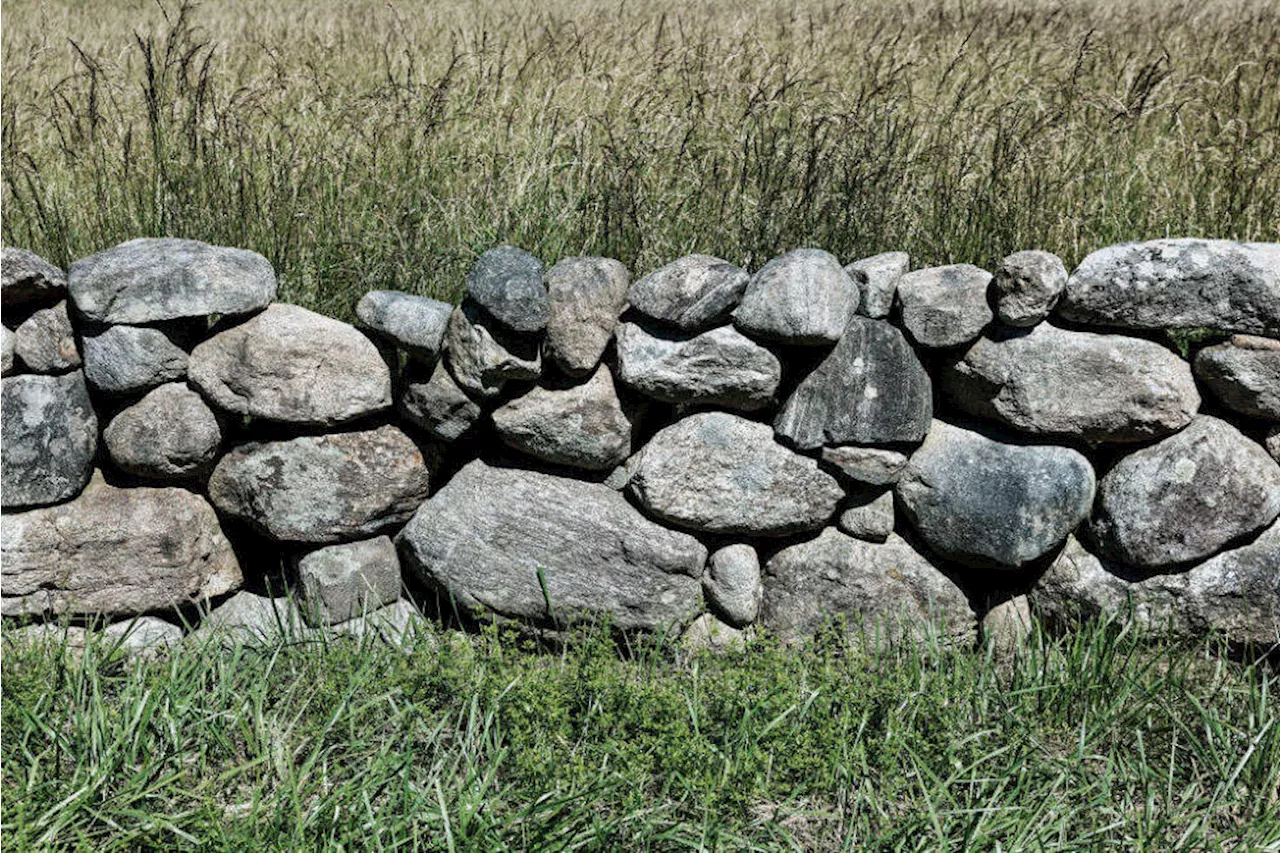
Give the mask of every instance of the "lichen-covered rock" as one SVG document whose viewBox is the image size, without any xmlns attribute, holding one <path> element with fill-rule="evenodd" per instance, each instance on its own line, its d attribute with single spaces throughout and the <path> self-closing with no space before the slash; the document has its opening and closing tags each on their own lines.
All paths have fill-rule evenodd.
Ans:
<svg viewBox="0 0 1280 853">
<path fill-rule="evenodd" d="M 618 323 L 619 317 L 626 305 L 630 276 L 623 264 L 616 260 L 598 257 L 575 257 L 558 261 L 544 276 L 551 306 L 545 340 L 545 357 L 568 376 L 580 377 L 590 374 L 598 365 Z"/>
<path fill-rule="evenodd" d="M 501 393 L 507 382 L 537 379 L 541 373 L 541 353 L 539 343 L 532 338 L 522 337 L 498 328 L 490 328 L 481 310 L 475 304 L 465 301 L 452 313 L 446 333 L 449 366 L 458 385 L 468 392 L 482 398 L 493 398 Z"/>
<path fill-rule="evenodd" d="M 618 375 L 622 383 L 651 398 L 670 403 L 713 405 L 744 411 L 762 408 L 770 403 L 781 379 L 781 364 L 774 354 L 728 325 L 694 334 L 645 328 L 635 323 L 622 323 L 617 331 Z"/>
<path fill-rule="evenodd" d="M 796 454 L 776 442 L 769 427 L 721 411 L 691 415 L 659 431 L 639 453 L 627 488 L 647 512 L 678 527 L 710 533 L 776 536 L 819 528 L 831 518 L 844 493 L 835 480 L 817 467 L 816 461 Z"/>
<path fill-rule="evenodd" d="M 397 539 L 406 566 L 449 597 L 450 604 L 480 618 L 510 618 L 541 626 L 560 626 L 583 619 L 609 618 L 620 629 L 668 630 L 686 625 L 701 611 L 700 580 L 707 555 L 706 548 L 690 535 L 668 530 L 643 517 L 618 492 L 605 486 L 536 472 L 492 467 L 477 459 L 463 468 L 420 509 Z"/>
<path fill-rule="evenodd" d="M 104 430 L 103 439 L 112 463 L 121 470 L 140 477 L 158 480 L 181 480 L 201 475 L 211 467 L 221 446 L 222 432 L 218 420 L 199 395 L 182 383 L 170 383 L 154 389 L 136 403 L 120 411 Z"/>
<path fill-rule="evenodd" d="M 0 398 L 0 428 L 2 432 L 3 455 L 0 494 L 5 509 L 36 506 L 64 501 L 78 494 L 89 480 L 98 443 L 98 421 L 89 399 L 82 372 L 78 372 L 58 376 L 24 375 L 4 378 Z"/>
<path fill-rule="evenodd" d="M 816 249 L 796 249 L 769 261 L 751 278 L 739 305 L 733 312 L 734 324 L 746 334 L 768 340 L 797 345 L 827 345 L 838 341 L 858 305 L 859 295 L 857 284 L 830 253 Z"/>
<path fill-rule="evenodd" d="M 990 273 L 970 264 L 956 264 L 918 270 L 905 274 L 898 283 L 898 299 L 901 305 L 903 325 L 917 344 L 929 348 L 943 348 L 960 346 L 977 338 L 992 320 L 994 315 L 988 303 L 987 292 L 992 277 Z"/>
<path fill-rule="evenodd" d="M 1076 451 L 1062 447 L 1009 445 L 941 421 L 935 421 L 924 444 L 913 454 L 895 490 L 907 517 L 927 545 L 942 555 L 971 565 L 1017 567 L 1041 557 L 1060 544 L 1089 513 L 1095 490 L 1095 476 L 1089 461 Z"/>
<path fill-rule="evenodd" d="M 812 449 L 826 444 L 919 442 L 927 433 L 932 415 L 932 389 L 930 379 L 901 332 L 886 322 L 857 317 L 851 320 L 839 342 L 815 370 L 801 381 L 773 423 L 777 433 L 799 448 Z"/>
<path fill-rule="evenodd" d="M 7 377 L 16 372 L 16 336 L 8 327 L 0 326 L 0 376 Z"/>
<path fill-rule="evenodd" d="M 837 518 L 836 526 L 843 532 L 855 538 L 877 542 L 884 542 L 893 531 L 895 520 L 893 491 L 873 488 L 854 492 L 849 497 Z"/>
<path fill-rule="evenodd" d="M 683 257 L 646 275 L 631 286 L 628 301 L 634 309 L 652 319 L 690 333 L 702 331 L 727 323 L 733 311 L 739 304 L 751 278 L 745 271 L 719 258 L 707 255 L 695 254 Z"/>
<path fill-rule="evenodd" d="M 517 333 L 534 333 L 544 329 L 550 317 L 550 300 L 543 279 L 543 264 L 528 252 L 505 244 L 481 255 L 468 275 L 466 284 L 467 296 L 486 311 L 488 315 L 500 325 Z"/>
<path fill-rule="evenodd" d="M 428 378 L 410 376 L 405 383 L 397 405 L 398 412 L 409 422 L 425 431 L 434 438 L 450 443 L 467 432 L 481 417 L 482 409 L 458 386 L 442 360 L 435 364 Z"/>
<path fill-rule="evenodd" d="M 735 628 L 741 628 L 753 622 L 757 618 L 763 592 L 760 563 L 756 550 L 749 544 L 737 543 L 720 548 L 711 554 L 703 581 L 703 589 L 709 603 L 723 620 Z"/>
<path fill-rule="evenodd" d="M 895 251 L 880 254 L 854 262 L 845 268 L 858 286 L 860 294 L 858 314 L 874 319 L 884 319 L 890 314 L 899 281 L 909 270 L 909 254 Z"/>
<path fill-rule="evenodd" d="M 370 613 L 399 599 L 402 585 L 399 559 L 395 546 L 389 537 L 383 536 L 367 540 L 328 546 L 308 553 L 297 559 L 296 568 L 301 596 L 301 608 L 304 619 L 313 627 L 344 622 Z"/>
<path fill-rule="evenodd" d="M 402 431 L 390 425 L 365 431 L 302 437 L 286 441 L 243 444 L 221 458 L 209 480 L 209 495 L 215 506 L 226 515 L 245 521 L 262 534 L 279 541 L 325 544 L 367 538 L 392 530 L 409 519 L 429 493 L 429 473 L 421 451 Z"/>
<path fill-rule="evenodd" d="M 9 246 L 0 248 L 0 305 L 7 311 L 53 302 L 64 297 L 66 289 L 66 277 L 63 271 L 37 255 L 24 249 Z"/>
<path fill-rule="evenodd" d="M 26 614 L 133 615 L 193 603 L 237 589 L 242 581 L 241 569 L 212 509 L 204 498 L 179 488 L 115 488 L 96 478 L 80 496 L 66 504 L 0 516 L 0 569 L 4 615 Z"/>
<path fill-rule="evenodd" d="M 1195 373 L 1228 408 L 1243 415 L 1280 422 L 1280 340 L 1246 335 L 1235 335 L 1227 342 L 1202 349 L 1195 358 Z"/>
<path fill-rule="evenodd" d="M 86 320 L 112 324 L 145 324 L 193 317 L 246 314 L 264 308 L 276 297 L 277 283 L 271 264 L 262 256 L 249 250 L 209 245 L 198 241 L 172 238 L 144 238 L 132 240 L 72 263 L 67 281 L 72 302 Z"/>
<path fill-rule="evenodd" d="M 35 311 L 15 330 L 14 351 L 29 372 L 52 374 L 64 373 L 79 367 L 82 363 L 65 300 L 52 307 Z"/>
<path fill-rule="evenodd" d="M 355 327 L 297 306 L 277 303 L 245 322 L 221 332 L 196 347 L 189 358 L 189 379 L 212 404 L 227 412 L 276 422 L 329 427 L 386 409 L 391 405 L 390 370 L 374 344 Z"/>
<path fill-rule="evenodd" d="M 1039 250 L 1018 251 L 1005 258 L 996 270 L 991 283 L 996 305 L 996 313 L 1002 323 L 1015 327 L 1033 326 L 1045 319 L 1056 305 L 1067 283 L 1068 275 L 1063 262 L 1054 254 Z"/>
<path fill-rule="evenodd" d="M 611 470 L 631 454 L 632 419 L 617 395 L 609 369 L 601 365 L 588 380 L 573 385 L 539 386 L 497 408 L 492 415 L 495 430 L 505 444 L 543 461 L 596 471 Z"/>
<path fill-rule="evenodd" d="M 822 447 L 821 459 L 833 467 L 842 475 L 852 481 L 869 485 L 892 485 L 898 481 L 908 461 L 908 455 L 892 449 L 848 445 L 842 446 Z"/>
<path fill-rule="evenodd" d="M 159 329 L 117 325 L 94 331 L 86 331 L 82 338 L 86 380 L 92 388 L 108 394 L 131 394 L 185 378 L 187 372 L 188 354 Z"/>
<path fill-rule="evenodd" d="M 1031 435 L 1065 437 L 1095 444 L 1143 441 L 1172 434 L 1189 424 L 1202 402 L 1188 364 L 1175 353 L 1154 342 L 1126 336 L 1064 330 L 1045 323 L 1025 332 L 992 334 L 977 341 L 964 354 L 943 367 L 938 382 L 947 399 L 963 412 L 997 421 Z"/>
<path fill-rule="evenodd" d="M 1259 446 L 1228 423 L 1202 414 L 1181 432 L 1122 458 L 1101 480 L 1091 530 L 1106 555 L 1130 566 L 1147 568 L 1167 566 L 1202 559 L 1270 524 L 1280 513 L 1280 466 Z"/>
<path fill-rule="evenodd" d="M 453 309 L 451 304 L 426 297 L 396 291 L 379 290 L 366 293 L 357 304 L 356 313 L 361 323 L 381 338 L 410 354 L 425 358 L 434 358 L 441 350 L 448 321 Z"/>
</svg>

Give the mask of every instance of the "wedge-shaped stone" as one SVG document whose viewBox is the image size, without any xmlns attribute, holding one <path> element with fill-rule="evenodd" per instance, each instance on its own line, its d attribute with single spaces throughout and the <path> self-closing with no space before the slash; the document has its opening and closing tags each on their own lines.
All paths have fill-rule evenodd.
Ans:
<svg viewBox="0 0 1280 853">
<path fill-rule="evenodd" d="M 58 376 L 24 375 L 3 379 L 0 428 L 2 432 L 3 460 L 0 491 L 5 509 L 43 505 L 66 500 L 78 494 L 89 480 L 98 443 L 98 420 L 90 402 L 82 371 Z"/>
<path fill-rule="evenodd" d="M 795 249 L 767 262 L 752 278 L 737 309 L 733 311 L 734 324 L 746 334 L 768 340 L 797 345 L 826 345 L 836 342 L 858 307 L 859 295 L 857 284 L 830 253 L 819 249 Z"/>
<path fill-rule="evenodd" d="M 646 275 L 631 286 L 628 300 L 632 307 L 649 318 L 687 332 L 698 332 L 727 323 L 733 311 L 739 304 L 751 277 L 743 270 L 719 258 L 700 253 L 683 257 Z"/>
<path fill-rule="evenodd" d="M 909 269 L 909 253 L 894 251 L 880 254 L 854 262 L 845 268 L 857 284 L 860 294 L 858 314 L 874 319 L 884 319 L 889 315 L 894 301 L 899 280 Z"/>
<path fill-rule="evenodd" d="M 541 352 L 537 339 L 520 336 L 495 326 L 474 302 L 465 301 L 451 316 L 446 334 L 448 361 L 453 377 L 461 388 L 477 397 L 492 398 L 501 394 L 507 382 L 537 379 L 541 373 Z"/>
<path fill-rule="evenodd" d="M 42 258 L 27 250 L 9 246 L 0 248 L 0 303 L 6 311 L 54 302 L 64 297 L 66 290 L 66 277 L 63 271 Z"/>
<path fill-rule="evenodd" d="M 16 329 L 14 345 L 15 352 L 29 372 L 51 374 L 64 373 L 81 366 L 82 361 L 64 300 L 52 307 L 36 311 Z"/>
<path fill-rule="evenodd" d="M 544 461 L 590 470 L 611 470 L 626 459 L 631 453 L 632 420 L 617 395 L 609 368 L 600 365 L 589 380 L 572 385 L 539 386 L 499 407 L 492 414 L 495 430 L 505 444 Z"/>
<path fill-rule="evenodd" d="M 441 350 L 448 321 L 453 309 L 451 304 L 426 297 L 395 291 L 379 290 L 369 292 L 362 297 L 356 307 L 357 316 L 364 325 L 381 338 L 411 354 L 426 358 L 435 357 Z"/>
<path fill-rule="evenodd" d="M 405 382 L 397 406 L 399 413 L 408 421 L 441 441 L 450 442 L 459 438 L 479 420 L 483 410 L 458 386 L 442 360 L 436 363 L 427 377 L 410 374 Z"/>
<path fill-rule="evenodd" d="M 626 304 L 630 278 L 625 266 L 616 260 L 596 257 L 577 257 L 561 260 L 546 272 L 545 279 L 551 306 L 545 341 L 546 358 L 567 375 L 576 377 L 590 374 L 600 362 Z"/>
</svg>

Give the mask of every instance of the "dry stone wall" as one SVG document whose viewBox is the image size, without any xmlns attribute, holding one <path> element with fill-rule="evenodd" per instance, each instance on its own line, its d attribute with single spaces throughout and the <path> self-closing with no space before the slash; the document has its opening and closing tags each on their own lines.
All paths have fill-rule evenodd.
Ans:
<svg viewBox="0 0 1280 853">
<path fill-rule="evenodd" d="M 1018 251 L 991 272 L 965 264 L 913 270 L 902 251 L 844 263 L 821 249 L 794 249 L 750 273 L 714 256 L 689 255 L 633 280 L 621 262 L 603 258 L 539 259 L 508 245 L 479 256 L 459 307 L 412 294 L 372 291 L 355 305 L 359 328 L 276 300 L 275 271 L 256 253 L 180 239 L 136 239 L 74 263 L 67 274 L 23 249 L 3 249 L 3 516 L 0 520 L 3 617 L 40 637 L 60 618 L 129 637 L 138 649 L 195 637 L 260 637 L 286 626 L 395 637 L 425 617 L 405 592 L 446 620 L 503 620 L 543 632 L 594 619 L 627 631 L 683 632 L 691 642 L 720 645 L 755 629 L 801 639 L 836 621 L 908 638 L 930 634 L 966 644 L 1031 612 L 1061 628 L 1095 615 L 1139 622 L 1150 633 L 1273 648 L 1280 629 L 1280 245 L 1177 239 L 1114 246 L 1090 254 L 1072 274 L 1049 252 Z M 1198 328 L 1190 354 L 1174 351 L 1164 330 Z"/>
</svg>

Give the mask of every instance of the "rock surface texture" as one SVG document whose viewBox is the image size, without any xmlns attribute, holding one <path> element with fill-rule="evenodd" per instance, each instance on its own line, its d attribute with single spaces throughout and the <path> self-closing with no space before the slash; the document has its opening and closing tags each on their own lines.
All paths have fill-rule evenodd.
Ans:
<svg viewBox="0 0 1280 853">
<path fill-rule="evenodd" d="M 517 336 L 497 328 L 490 328 L 480 309 L 472 303 L 464 302 L 451 316 L 446 334 L 450 365 L 454 379 L 466 391 L 482 398 L 492 398 L 500 395 L 508 381 L 535 380 L 541 375 L 541 352 L 537 341 Z"/>
<path fill-rule="evenodd" d="M 546 329 L 545 348 L 546 358 L 568 376 L 584 376 L 590 374 L 599 363 L 611 339 L 627 300 L 630 277 L 625 267 L 617 260 L 594 257 L 579 257 L 561 260 L 546 272 L 545 279 L 549 301 L 549 317 Z"/>
<path fill-rule="evenodd" d="M 845 268 L 857 284 L 860 295 L 858 313 L 869 318 L 882 319 L 888 317 L 894 301 L 898 284 L 901 278 L 909 269 L 909 255 L 904 252 L 887 252 L 854 262 Z"/>
<path fill-rule="evenodd" d="M 959 346 L 974 340 L 992 320 L 994 315 L 988 303 L 987 293 L 992 274 L 973 265 L 957 264 L 918 270 L 905 274 L 898 282 L 898 299 L 901 306 L 902 324 L 917 344 L 926 348 L 943 348 Z"/>
<path fill-rule="evenodd" d="M 2 433 L 3 459 L 0 492 L 5 509 L 36 506 L 64 501 L 78 494 L 89 480 L 98 443 L 98 420 L 90 401 L 82 372 L 77 372 L 59 376 L 24 375 L 4 378 L 0 397 L 0 429 Z"/>
<path fill-rule="evenodd" d="M 183 480 L 206 473 L 213 465 L 222 441 L 221 425 L 200 396 L 182 383 L 168 383 L 152 390 L 136 403 L 124 409 L 114 417 L 103 432 L 103 439 L 113 464 L 126 473 L 153 480 Z"/>
<path fill-rule="evenodd" d="M 372 612 L 399 599 L 401 591 L 401 572 L 396 548 L 389 537 L 382 536 L 358 542 L 328 546 L 308 553 L 299 558 L 296 566 L 301 594 L 303 618 L 312 626 L 345 622 Z"/>
<path fill-rule="evenodd" d="M 632 307 L 647 317 L 686 332 L 699 332 L 727 323 L 741 300 L 751 278 L 745 271 L 721 259 L 706 255 L 689 255 L 681 258 L 639 279 L 630 289 L 628 300 Z"/>
<path fill-rule="evenodd" d="M 996 315 L 1002 323 L 1016 327 L 1034 326 L 1048 316 L 1057 303 L 1067 283 L 1068 274 L 1060 258 L 1050 253 L 1037 250 L 1017 252 L 1005 258 L 994 273 L 991 286 L 995 299 Z"/>
<path fill-rule="evenodd" d="M 411 354 L 432 359 L 440 352 L 449 318 L 453 310 L 452 304 L 429 298 L 395 291 L 380 290 L 367 293 L 357 304 L 356 313 L 361 323 L 381 338 Z"/>
<path fill-rule="evenodd" d="M 830 253 L 816 249 L 796 249 L 766 263 L 751 279 L 733 316 L 735 325 L 749 336 L 793 345 L 827 345 L 837 341 L 858 306 L 859 294 L 857 284 Z"/>
<path fill-rule="evenodd" d="M 758 554 L 752 546 L 740 543 L 722 547 L 710 555 L 703 583 L 703 588 L 708 602 L 729 625 L 739 629 L 756 621 L 762 597 L 761 570 Z"/>
<path fill-rule="evenodd" d="M 618 397 L 609 369 L 601 367 L 585 382 L 563 387 L 536 387 L 496 409 L 492 416 L 497 435 L 509 446 L 544 461 L 594 471 L 610 471 L 631 454 L 632 421 Z"/>
<path fill-rule="evenodd" d="M 527 252 L 511 246 L 502 246 L 483 253 L 467 276 L 467 295 L 501 326 L 515 332 L 524 333 L 539 332 L 545 328 L 550 318 L 550 300 L 543 279 L 543 265 L 539 260 Z"/>
<path fill-rule="evenodd" d="M 6 311 L 14 309 L 54 302 L 66 295 L 66 277 L 63 271 L 37 255 L 24 249 L 7 246 L 0 248 L 0 303 Z"/>
<path fill-rule="evenodd" d="M 83 336 L 85 375 L 90 387 L 107 394 L 123 395 L 144 391 L 165 383 L 183 379 L 187 374 L 188 354 L 178 346 L 161 330 L 147 327 L 111 326 Z"/>
<path fill-rule="evenodd" d="M 1195 359 L 1195 373 L 1225 406 L 1242 415 L 1280 422 L 1280 340 L 1238 334 L 1225 343 L 1205 348 L 1198 353 Z"/>
<path fill-rule="evenodd" d="M 449 372 L 443 361 L 439 361 L 425 379 L 419 376 L 409 378 L 402 391 L 397 406 L 402 417 L 411 424 L 420 428 L 436 439 L 447 442 L 460 438 L 481 418 L 482 410 L 459 386 Z"/>
<path fill-rule="evenodd" d="M 81 366 L 82 362 L 65 302 L 60 302 L 56 306 L 36 311 L 16 329 L 13 349 L 29 372 L 51 374 L 64 373 Z"/>
</svg>

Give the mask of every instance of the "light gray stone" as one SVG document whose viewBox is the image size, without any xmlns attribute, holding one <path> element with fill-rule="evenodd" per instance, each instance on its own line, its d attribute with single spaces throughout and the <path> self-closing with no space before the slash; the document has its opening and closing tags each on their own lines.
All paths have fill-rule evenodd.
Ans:
<svg viewBox="0 0 1280 853">
<path fill-rule="evenodd" d="M 869 485 L 892 485 L 898 481 L 908 461 L 908 455 L 891 449 L 847 445 L 822 448 L 821 457 L 823 461 L 833 466 L 844 476 L 850 480 Z"/>
<path fill-rule="evenodd" d="M 994 315 L 989 305 L 987 295 L 991 274 L 971 264 L 956 264 L 908 272 L 898 282 L 898 299 L 901 305 L 902 323 L 917 344 L 929 348 L 944 348 L 960 346 L 977 338 L 992 320 Z"/>
<path fill-rule="evenodd" d="M 414 377 L 406 381 L 397 405 L 398 412 L 412 424 L 422 429 L 434 438 L 447 442 L 455 441 L 469 430 L 481 417 L 482 410 L 457 384 L 442 361 L 436 362 L 428 378 Z"/>
<path fill-rule="evenodd" d="M 1202 349 L 1195 358 L 1195 373 L 1224 405 L 1239 414 L 1274 421 L 1280 421 L 1280 340 L 1244 335 L 1235 335 L 1227 342 Z"/>
<path fill-rule="evenodd" d="M 379 290 L 366 293 L 357 304 L 356 313 L 360 321 L 378 336 L 406 352 L 419 357 L 434 358 L 441 350 L 448 321 L 453 309 L 451 304 L 426 297 L 396 291 Z"/>
<path fill-rule="evenodd" d="M 828 345 L 837 342 L 858 306 L 859 294 L 857 284 L 830 253 L 816 249 L 796 249 L 769 261 L 752 277 L 737 308 L 733 312 L 734 324 L 746 334 L 769 340 L 798 345 Z"/>
<path fill-rule="evenodd" d="M 52 307 L 36 311 L 18 327 L 15 333 L 14 350 L 28 371 L 36 373 L 53 374 L 65 373 L 81 366 L 81 359 L 65 300 Z"/>
<path fill-rule="evenodd" d="M 617 492 L 607 486 L 530 471 L 494 468 L 477 459 L 464 467 L 420 509 L 397 539 L 405 565 L 428 583 L 448 594 L 453 605 L 480 618 L 509 618 L 549 627 L 607 615 L 618 628 L 662 631 L 687 625 L 701 610 L 700 580 L 708 551 L 694 537 L 666 529 L 644 518 Z"/>
<path fill-rule="evenodd" d="M 1056 305 L 1066 285 L 1068 276 L 1063 262 L 1054 254 L 1039 250 L 1018 251 L 1006 257 L 996 269 L 991 283 L 996 305 L 996 313 L 1001 322 L 1014 327 L 1033 326 L 1045 319 Z"/>
<path fill-rule="evenodd" d="M 721 411 L 691 415 L 659 431 L 640 452 L 627 488 L 647 512 L 676 526 L 708 533 L 778 536 L 821 527 L 831 518 L 844 493 L 835 480 L 817 467 L 816 461 L 796 454 L 776 442 L 769 427 Z"/>
<path fill-rule="evenodd" d="M 12 375 L 16 369 L 15 357 L 16 353 L 16 345 L 15 334 L 8 327 L 0 326 L 0 364 L 0 376 L 6 377 Z"/>
<path fill-rule="evenodd" d="M 28 507 L 64 501 L 78 494 L 89 480 L 98 443 L 98 421 L 89 399 L 82 371 L 58 376 L 24 375 L 4 378 L 0 398 L 0 426 L 4 454 L 0 490 L 4 509 Z"/>
<path fill-rule="evenodd" d="M 315 635 L 307 627 L 303 619 L 301 609 L 293 599 L 287 596 L 269 597 L 246 591 L 241 591 L 224 601 L 204 616 L 198 628 L 186 637 L 186 643 L 198 647 L 210 644 L 223 647 L 266 645 L 310 639 Z"/>
<path fill-rule="evenodd" d="M 276 297 L 277 283 L 271 264 L 257 253 L 243 249 L 215 246 L 192 240 L 169 238 L 144 238 L 132 240 L 72 263 L 67 281 L 72 301 L 84 319 L 111 324 L 145 324 L 193 317 L 246 314 L 264 308 Z"/>
<path fill-rule="evenodd" d="M 432 639 L 426 619 L 410 601 L 401 599 L 386 606 L 344 622 L 329 626 L 329 630 L 336 634 L 345 635 L 360 639 L 367 637 L 375 637 L 392 646 L 403 646 L 410 651 L 418 639 Z"/>
<path fill-rule="evenodd" d="M 301 605 L 304 618 L 312 627 L 343 622 L 362 616 L 399 600 L 401 591 L 400 563 L 395 546 L 389 537 L 382 536 L 369 540 L 329 546 L 308 553 L 297 559 L 296 568 L 301 594 Z"/>
<path fill-rule="evenodd" d="M 176 625 L 154 616 L 141 616 L 134 619 L 112 623 L 103 630 L 103 636 L 106 641 L 127 654 L 147 658 L 154 657 L 180 643 L 183 637 L 183 630 Z"/>
<path fill-rule="evenodd" d="M 858 314 L 874 319 L 883 319 L 888 317 L 894 301 L 899 280 L 909 269 L 909 255 L 905 252 L 894 251 L 880 254 L 854 262 L 845 268 L 857 284 L 860 294 Z"/>
<path fill-rule="evenodd" d="M 1271 457 L 1280 463 L 1280 426 L 1276 426 L 1271 428 L 1265 436 L 1265 446 Z"/>
<path fill-rule="evenodd" d="M 626 305 L 630 276 L 624 265 L 616 260 L 597 257 L 575 257 L 558 261 L 544 276 L 550 302 L 550 310 L 545 339 L 545 357 L 566 375 L 577 377 L 589 375 L 600 362 Z"/>
<path fill-rule="evenodd" d="M 214 405 L 227 412 L 275 422 L 329 427 L 386 409 L 391 405 L 390 370 L 373 343 L 354 327 L 297 306 L 277 303 L 245 322 L 221 332 L 197 346 L 191 354 L 188 371 L 190 381 Z"/>
<path fill-rule="evenodd" d="M 984 639 L 998 655 L 1010 655 L 1025 644 L 1033 634 L 1032 612 L 1028 597 L 1024 595 L 1017 595 L 999 603 L 986 612 L 981 621 L 981 632 Z"/>
<path fill-rule="evenodd" d="M 147 390 L 165 383 L 185 379 L 189 356 L 162 331 L 154 328 L 116 325 L 92 332 L 86 331 L 83 336 L 85 371 L 88 384 L 96 390 L 110 394 L 130 394 Z"/>
<path fill-rule="evenodd" d="M 509 446 L 544 461 L 594 471 L 610 470 L 625 460 L 631 453 L 632 420 L 616 393 L 612 377 L 607 367 L 602 364 L 588 380 L 569 386 L 539 386 L 497 408 L 492 415 L 495 430 L 502 441 Z"/>
<path fill-rule="evenodd" d="M 883 489 L 867 489 L 852 493 L 838 516 L 836 525 L 842 532 L 859 539 L 883 543 L 893 531 L 895 519 L 893 491 Z"/>
<path fill-rule="evenodd" d="M 712 613 L 704 613 L 692 622 L 681 637 L 680 643 L 686 651 L 693 653 L 706 651 L 715 652 L 736 651 L 744 648 L 749 637 L 747 632 L 733 627 L 719 620 Z"/>
<path fill-rule="evenodd" d="M 211 467 L 221 446 L 222 434 L 217 418 L 200 396 L 182 383 L 170 383 L 154 389 L 137 402 L 118 413 L 104 430 L 103 439 L 112 462 L 120 470 L 141 477 L 159 480 L 179 480 L 200 476 Z"/>
<path fill-rule="evenodd" d="M 703 331 L 727 323 L 733 311 L 739 304 L 751 278 L 744 270 L 716 257 L 700 254 L 683 257 L 646 275 L 632 285 L 628 298 L 632 307 L 649 318 L 690 333 Z"/>
<path fill-rule="evenodd" d="M 936 420 L 924 444 L 914 453 L 895 490 L 908 519 L 927 544 L 940 554 L 971 565 L 1019 567 L 1053 550 L 1088 514 L 1094 497 L 1095 476 L 1089 461 L 1076 451 L 1062 447 L 1009 445 L 941 421 Z"/>
<path fill-rule="evenodd" d="M 485 310 L 490 317 L 500 325 L 517 333 L 534 333 L 544 329 L 550 317 L 550 300 L 543 279 L 543 264 L 528 252 L 505 244 L 481 255 L 468 275 L 466 285 L 468 297 Z"/>
<path fill-rule="evenodd" d="M 66 289 L 66 277 L 63 271 L 37 255 L 24 249 L 9 246 L 0 248 L 0 305 L 7 311 L 53 302 L 64 297 Z"/>
<path fill-rule="evenodd" d="M 703 590 L 708 602 L 725 622 L 736 628 L 741 628 L 755 621 L 758 615 L 763 592 L 760 563 L 756 550 L 749 544 L 737 543 L 722 547 L 711 554 L 703 581 Z"/>
<path fill-rule="evenodd" d="M 277 541 L 324 544 L 368 538 L 391 530 L 410 518 L 429 492 L 429 473 L 421 451 L 402 431 L 390 425 L 366 431 L 302 437 L 286 441 L 246 444 L 232 450 L 220 460 L 209 480 L 209 496 L 219 511 L 250 524 L 257 531 Z"/>
<path fill-rule="evenodd" d="M 465 301 L 451 316 L 446 335 L 448 361 L 453 377 L 461 388 L 474 395 L 483 398 L 492 398 L 499 395 L 508 381 L 535 380 L 541 375 L 541 355 L 538 341 L 528 338 L 522 338 L 484 324 L 483 314 L 477 306 Z"/>
<path fill-rule="evenodd" d="M 1202 559 L 1270 524 L 1280 513 L 1280 466 L 1259 446 L 1228 423 L 1202 414 L 1181 432 L 1120 459 L 1100 481 L 1091 531 L 1106 555 L 1129 566 L 1148 568 L 1167 566 Z"/>
</svg>

